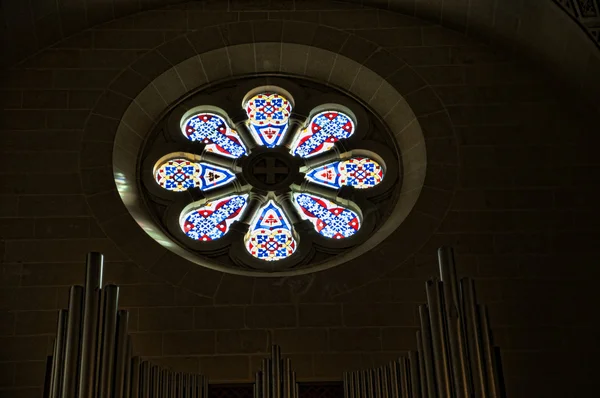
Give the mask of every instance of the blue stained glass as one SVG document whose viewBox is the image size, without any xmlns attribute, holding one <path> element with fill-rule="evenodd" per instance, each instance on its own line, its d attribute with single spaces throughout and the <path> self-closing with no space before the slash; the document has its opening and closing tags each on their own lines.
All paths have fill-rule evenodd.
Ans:
<svg viewBox="0 0 600 398">
<path fill-rule="evenodd" d="M 384 174 L 382 168 L 378 163 L 371 159 L 363 157 L 355 157 L 347 160 L 333 162 L 308 171 L 304 177 L 308 180 L 323 185 L 335 188 L 340 188 L 343 186 L 351 186 L 358 189 L 366 189 L 378 185 L 383 179 Z"/>
<path fill-rule="evenodd" d="M 247 202 L 248 195 L 235 195 L 213 201 L 201 207 L 189 212 L 182 217 L 181 228 L 188 237 L 195 240 L 204 241 L 210 241 L 218 239 L 224 236 L 229 230 L 230 225 L 241 217 Z"/>
<path fill-rule="evenodd" d="M 202 169 L 201 176 L 202 186 L 201 190 L 208 190 L 219 187 L 225 185 L 229 183 L 235 179 L 235 175 L 227 169 L 222 167 L 206 163 L 199 163 Z"/>
<path fill-rule="evenodd" d="M 348 138 L 355 132 L 355 124 L 349 116 L 341 112 L 332 110 L 328 110 L 319 113 L 312 118 L 307 127 L 300 131 L 293 144 L 291 152 L 293 155 L 306 158 L 331 150 L 337 141 Z"/>
<path fill-rule="evenodd" d="M 291 114 L 292 108 L 291 102 L 280 94 L 272 93 L 262 93 L 253 97 L 244 104 L 248 119 L 247 124 L 255 139 L 258 144 L 270 148 L 279 146 L 289 126 L 289 118 Z"/>
<path fill-rule="evenodd" d="M 206 163 L 196 163 L 187 159 L 180 158 L 171 159 L 161 164 L 155 171 L 155 179 L 160 186 L 165 189 L 177 192 L 181 192 L 191 188 L 197 187 L 204 191 L 228 184 L 235 179 L 235 175 L 228 170 L 218 166 Z"/>
<path fill-rule="evenodd" d="M 205 143 L 207 151 L 233 158 L 239 158 L 247 153 L 246 149 L 237 132 L 229 127 L 224 119 L 217 115 L 209 113 L 200 113 L 186 120 L 182 128 L 184 134 L 189 140 Z"/>
<path fill-rule="evenodd" d="M 250 225 L 250 228 L 245 238 L 245 246 L 249 253 L 256 258 L 267 261 L 277 261 L 291 256 L 295 251 L 297 246 L 297 242 L 293 236 L 292 228 L 283 211 L 274 201 L 270 200 L 267 204 L 260 208 Z"/>
<path fill-rule="evenodd" d="M 294 204 L 300 216 L 304 219 L 311 221 L 316 231 L 323 236 L 334 239 L 340 239 L 349 237 L 355 234 L 360 228 L 360 220 L 358 215 L 354 212 L 340 205 L 328 200 L 314 195 L 302 193 L 296 193 L 294 196 Z"/>
</svg>

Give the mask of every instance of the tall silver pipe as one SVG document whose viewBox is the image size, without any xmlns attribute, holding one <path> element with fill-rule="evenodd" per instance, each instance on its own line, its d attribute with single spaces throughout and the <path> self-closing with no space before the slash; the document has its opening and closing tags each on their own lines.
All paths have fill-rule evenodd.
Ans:
<svg viewBox="0 0 600 398">
<path fill-rule="evenodd" d="M 264 367 L 263 371 L 266 375 L 267 384 L 265 387 L 265 391 L 266 393 L 264 398 L 272 398 L 273 396 L 273 364 L 271 360 L 269 359 L 265 359 L 264 362 L 265 367 Z"/>
<path fill-rule="evenodd" d="M 351 372 L 353 373 L 350 373 L 350 393 L 351 393 L 350 397 L 357 397 L 358 391 L 359 391 L 357 387 L 358 387 L 358 380 L 357 376 L 355 372 Z"/>
<path fill-rule="evenodd" d="M 116 351 L 114 375 L 114 398 L 125 398 L 124 391 L 126 369 L 130 363 L 127 363 L 128 345 L 127 347 L 128 335 L 127 337 L 129 315 L 128 311 L 120 310 L 117 315 Z"/>
<path fill-rule="evenodd" d="M 344 397 L 349 398 L 354 396 L 350 395 L 349 381 L 350 373 L 346 372 L 343 375 L 343 383 L 344 393 Z"/>
<path fill-rule="evenodd" d="M 434 360 L 432 342 L 430 322 L 428 314 L 428 307 L 424 305 L 419 306 L 419 311 L 421 326 L 421 337 L 423 348 L 423 355 L 427 389 L 428 395 L 429 398 L 433 398 L 437 396 L 436 379 L 436 368 L 434 364 Z M 443 396 L 438 398 L 444 398 Z"/>
<path fill-rule="evenodd" d="M 410 398 L 411 391 L 410 390 L 410 373 L 408 359 L 409 358 L 403 357 L 399 359 L 400 367 L 402 373 L 401 377 L 402 385 L 402 393 L 401 398 Z"/>
<path fill-rule="evenodd" d="M 190 397 L 194 398 L 198 398 L 196 396 L 196 384 L 195 375 L 191 374 L 190 374 L 189 378 L 190 386 Z"/>
<path fill-rule="evenodd" d="M 419 369 L 420 380 L 419 381 L 421 392 L 421 397 L 425 398 L 429 397 L 427 379 L 425 367 L 425 360 L 423 344 L 422 339 L 422 331 L 417 331 L 416 335 L 417 343 L 417 353 Z"/>
<path fill-rule="evenodd" d="M 424 376 L 420 376 L 419 362 L 419 358 L 417 353 L 413 351 L 409 351 L 409 358 L 411 389 L 411 398 L 422 398 L 421 391 L 420 381 L 419 379 Z"/>
<path fill-rule="evenodd" d="M 102 358 L 103 334 L 105 318 L 106 292 L 102 289 L 100 289 L 99 294 L 100 295 L 98 312 L 96 338 L 96 345 L 92 359 L 94 362 L 93 393 L 95 398 L 99 398 L 100 382 L 100 375 L 102 368 Z"/>
<path fill-rule="evenodd" d="M 114 365 L 116 338 L 117 316 L 118 300 L 119 288 L 115 285 L 107 285 L 102 292 L 105 296 L 103 314 L 102 346 L 101 351 L 101 364 L 99 376 L 99 386 L 98 393 L 100 398 L 108 397 L 112 396 L 113 391 L 114 369 Z"/>
<path fill-rule="evenodd" d="M 61 397 L 65 398 L 71 398 L 76 396 L 77 389 L 79 361 L 82 319 L 83 297 L 83 286 L 72 286 L 70 292 L 67 326 L 64 363 L 63 384 Z"/>
<path fill-rule="evenodd" d="M 438 249 L 438 260 L 440 276 L 440 280 L 443 282 L 446 289 L 454 304 L 459 303 L 459 291 L 456 276 L 456 270 L 454 256 L 454 252 L 452 248 L 444 246 Z"/>
<path fill-rule="evenodd" d="M 261 398 L 268 398 L 269 394 L 270 385 L 269 381 L 267 367 L 268 369 L 268 358 L 267 360 L 266 358 L 262 360 L 262 372 L 261 370 L 262 381 L 261 386 L 262 384 Z"/>
<path fill-rule="evenodd" d="M 261 385 L 262 387 L 262 375 L 260 371 L 255 372 L 255 379 L 253 395 L 254 398 L 260 398 L 260 394 L 262 390 Z"/>
<path fill-rule="evenodd" d="M 150 388 L 151 384 L 150 377 L 150 367 L 148 362 L 144 361 L 141 365 L 140 372 L 140 398 L 150 397 Z"/>
<path fill-rule="evenodd" d="M 272 398 L 281 398 L 281 370 L 280 365 L 281 367 L 280 354 L 280 347 L 274 344 L 272 347 L 272 360 L 271 358 L 272 364 L 271 364 L 273 375 L 273 393 Z"/>
<path fill-rule="evenodd" d="M 63 368 L 65 349 L 65 344 L 68 314 L 67 310 L 63 310 L 59 311 L 57 334 L 54 347 L 53 364 L 52 376 L 51 377 L 50 398 L 59 398 L 62 392 Z"/>
<path fill-rule="evenodd" d="M 168 380 L 169 373 L 167 369 L 163 369 L 160 374 L 160 385 L 161 383 L 160 390 L 160 396 L 163 398 L 167 398 L 169 389 Z"/>
<path fill-rule="evenodd" d="M 130 389 L 127 391 L 130 393 L 129 398 L 136 398 L 140 397 L 140 377 L 141 365 L 139 356 L 132 359 L 131 366 Z"/>
<path fill-rule="evenodd" d="M 466 377 L 465 360 L 465 353 L 463 352 L 462 333 L 460 313 L 460 306 L 453 250 L 448 247 L 443 247 L 438 250 L 438 258 L 441 280 L 443 284 L 443 298 L 447 332 L 449 347 L 449 355 L 452 367 L 451 373 L 453 384 L 453 390 L 456 394 L 456 398 L 464 398 L 470 396 Z"/>
<path fill-rule="evenodd" d="M 192 395 L 192 375 L 190 374 L 186 374 L 185 380 L 186 388 L 185 386 L 186 390 L 187 397 L 191 397 Z"/>
<path fill-rule="evenodd" d="M 176 373 L 174 372 L 170 372 L 169 375 L 169 392 L 168 397 L 171 398 L 175 398 L 177 397 L 176 392 L 176 388 L 175 381 Z"/>
<path fill-rule="evenodd" d="M 297 383 L 297 376 L 295 371 L 293 371 L 292 374 L 292 384 L 293 398 L 298 398 L 299 396 L 299 387 Z"/>
<path fill-rule="evenodd" d="M 381 380 L 381 382 L 385 387 L 383 391 L 383 398 L 391 398 L 395 397 L 393 391 L 394 387 L 390 382 L 390 369 L 387 365 L 386 367 L 382 368 L 379 369 Z"/>
<path fill-rule="evenodd" d="M 175 397 L 183 397 L 183 391 L 181 377 L 181 373 L 177 372 L 176 374 L 175 372 Z"/>
<path fill-rule="evenodd" d="M 91 252 L 86 256 L 85 290 L 82 338 L 78 395 L 80 397 L 95 398 L 95 360 L 98 330 L 98 318 L 100 302 L 100 290 L 102 285 L 103 273 L 103 254 L 96 252 Z"/>
<path fill-rule="evenodd" d="M 491 333 L 489 327 L 489 321 L 486 306 L 480 306 L 479 309 L 481 316 L 481 322 L 482 332 L 485 363 L 487 377 L 489 389 L 489 394 L 490 398 L 500 398 L 500 388 L 498 378 L 498 374 L 496 366 L 496 361 L 494 357 L 494 351 L 491 342 Z"/>
<path fill-rule="evenodd" d="M 461 280 L 461 289 L 464 319 L 466 340 L 467 342 L 466 346 L 468 351 L 469 365 L 471 380 L 474 390 L 474 394 L 476 398 L 488 398 L 486 378 L 484 372 L 484 361 L 482 347 L 481 331 L 475 301 L 474 282 L 470 279 L 465 278 Z"/>
<path fill-rule="evenodd" d="M 49 398 L 50 390 L 51 390 L 52 374 L 53 367 L 52 365 L 53 359 L 53 355 L 46 356 L 46 364 L 44 376 L 44 382 L 43 393 L 42 398 Z M 55 340 L 53 343 L 53 354 L 54 352 L 56 348 Z"/>
<path fill-rule="evenodd" d="M 368 382 L 366 374 L 366 370 L 365 372 L 364 370 L 360 372 L 360 381 L 359 379 L 360 387 L 360 397 L 367 397 L 368 393 Z"/>
<path fill-rule="evenodd" d="M 191 375 L 191 389 L 192 393 L 191 397 L 194 398 L 198 398 L 198 392 L 197 379 L 197 375 Z"/>
<path fill-rule="evenodd" d="M 52 354 L 50 358 L 50 380 L 47 392 L 44 392 L 44 398 L 53 398 L 52 393 L 56 382 L 55 380 L 56 376 L 55 375 L 58 370 L 58 368 L 55 362 L 58 356 L 58 348 L 56 338 L 53 343 L 53 347 Z"/>
<path fill-rule="evenodd" d="M 124 398 L 130 398 L 131 385 L 133 353 L 132 348 L 131 336 L 127 336 L 126 347 L 126 351 L 127 353 L 125 361 L 124 377 L 123 394 Z"/>
<path fill-rule="evenodd" d="M 367 397 L 376 396 L 400 398 L 500 398 L 503 393 L 498 350 L 492 346 L 492 338 L 486 309 L 476 304 L 474 285 L 471 280 L 461 280 L 460 285 L 457 284 L 453 252 L 448 248 L 441 248 L 438 252 L 441 282 L 430 281 L 426 284 L 427 304 L 419 307 L 419 315 L 421 330 L 417 332 L 417 351 L 409 352 L 408 356 L 392 362 L 384 368 L 346 373 L 344 378 L 346 397 Z"/>
<path fill-rule="evenodd" d="M 366 397 L 370 398 L 373 398 L 374 391 L 373 380 L 373 374 L 371 370 L 365 370 L 364 372 L 366 377 L 367 393 Z"/>
<path fill-rule="evenodd" d="M 389 388 L 391 398 L 399 398 L 400 394 L 399 378 L 398 361 L 393 361 L 387 368 L 386 374 L 387 372 L 389 375 L 389 381 L 390 386 Z"/>
<path fill-rule="evenodd" d="M 441 301 L 442 294 L 440 294 L 441 284 L 435 281 L 428 281 L 426 284 L 426 290 L 429 309 L 429 314 L 431 325 L 431 332 L 433 351 L 435 362 L 435 372 L 436 374 L 438 397 L 450 397 L 451 392 L 450 379 L 450 366 L 446 349 L 446 336 L 443 319 L 444 319 L 443 308 Z"/>
<path fill-rule="evenodd" d="M 158 366 L 154 365 L 151 366 L 151 370 L 152 388 L 151 386 L 152 393 L 152 397 L 157 398 L 161 398 L 160 395 L 160 388 L 159 390 L 160 382 L 160 370 Z"/>
<path fill-rule="evenodd" d="M 378 398 L 382 397 L 383 394 L 386 389 L 387 391 L 387 386 L 383 384 L 383 381 L 381 375 L 381 368 L 371 369 L 372 378 L 373 382 L 373 392 L 374 392 L 373 396 Z"/>
</svg>

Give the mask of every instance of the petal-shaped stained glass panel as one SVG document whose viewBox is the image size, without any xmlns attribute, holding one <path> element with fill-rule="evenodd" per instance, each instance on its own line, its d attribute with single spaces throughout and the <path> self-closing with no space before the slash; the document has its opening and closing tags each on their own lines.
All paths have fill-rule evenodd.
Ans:
<svg viewBox="0 0 600 398">
<path fill-rule="evenodd" d="M 180 192 L 199 186 L 201 183 L 201 177 L 202 169 L 199 164 L 189 160 L 177 158 L 179 159 L 171 159 L 163 163 L 158 167 L 155 170 L 154 176 L 157 183 L 163 188 L 171 191 Z"/>
<path fill-rule="evenodd" d="M 244 107 L 248 118 L 247 125 L 256 141 L 260 145 L 272 148 L 280 144 L 289 126 L 289 119 L 292 109 L 292 105 L 290 101 L 280 94 L 274 93 L 261 93 L 254 96 L 244 103 Z"/>
<path fill-rule="evenodd" d="M 234 195 L 209 202 L 201 207 L 187 213 L 181 218 L 181 228 L 188 237 L 195 240 L 204 241 L 210 241 L 218 239 L 224 236 L 229 231 L 230 225 L 241 217 L 246 206 L 248 195 Z"/>
<path fill-rule="evenodd" d="M 204 191 L 228 184 L 235 179 L 235 175 L 227 169 L 211 164 L 202 162 L 198 163 L 182 158 L 177 158 L 166 161 L 156 168 L 155 175 L 156 182 L 163 188 L 171 191 L 180 192 L 192 188 L 197 187 Z"/>
<path fill-rule="evenodd" d="M 308 126 L 300 131 L 293 144 L 291 152 L 293 155 L 306 158 L 331 150 L 337 141 L 348 138 L 355 132 L 355 123 L 349 116 L 339 111 L 332 110 L 328 110 L 319 113 L 310 120 Z"/>
<path fill-rule="evenodd" d="M 250 228 L 245 238 L 245 244 L 246 248 L 251 255 L 256 258 L 267 261 L 275 261 L 287 258 L 293 254 L 297 247 L 297 243 L 293 235 L 292 227 L 283 211 L 272 199 L 259 209 L 256 215 L 250 224 Z"/>
<path fill-rule="evenodd" d="M 349 237 L 355 234 L 360 228 L 361 223 L 358 214 L 351 210 L 345 207 L 323 198 L 311 194 L 301 193 L 296 193 L 294 196 L 294 204 L 300 216 L 304 219 L 311 221 L 316 231 L 324 237 L 335 239 L 340 239 Z"/>
<path fill-rule="evenodd" d="M 351 186 L 358 189 L 365 189 L 373 187 L 380 183 L 383 179 L 384 175 L 383 169 L 379 163 L 371 159 L 364 157 L 354 157 L 347 160 L 333 162 L 310 170 L 306 173 L 305 178 L 312 182 L 335 188 L 340 188 L 343 186 Z"/>
<path fill-rule="evenodd" d="M 238 133 L 229 127 L 224 118 L 214 114 L 208 113 L 199 113 L 187 119 L 183 125 L 182 130 L 184 134 L 189 140 L 201 142 L 207 145 L 205 150 L 218 154 L 232 158 L 238 158 L 246 154 L 247 151 Z"/>
</svg>

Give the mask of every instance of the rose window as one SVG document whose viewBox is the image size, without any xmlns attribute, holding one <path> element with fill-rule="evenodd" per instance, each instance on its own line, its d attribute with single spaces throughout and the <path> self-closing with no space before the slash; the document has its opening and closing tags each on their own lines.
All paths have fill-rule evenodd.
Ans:
<svg viewBox="0 0 600 398">
<path fill-rule="evenodd" d="M 357 244 L 357 237 L 368 238 L 377 224 L 377 205 L 365 194 L 381 185 L 387 178 L 386 159 L 371 148 L 364 149 L 345 146 L 363 127 L 352 109 L 342 104 L 331 102 L 315 105 L 304 115 L 295 113 L 294 97 L 281 87 L 267 86 L 252 89 L 243 97 L 240 109 L 226 110 L 216 106 L 192 106 L 180 115 L 176 126 L 171 116 L 171 123 L 187 143 L 184 148 L 171 145 L 156 146 L 151 167 L 152 183 L 150 190 L 160 196 L 158 189 L 171 195 L 164 202 L 162 218 L 174 235 L 181 235 L 180 243 L 204 254 L 217 257 L 227 253 L 241 266 L 261 268 L 260 263 L 280 264 L 286 267 L 304 263 L 318 251 L 333 254 Z"/>
</svg>

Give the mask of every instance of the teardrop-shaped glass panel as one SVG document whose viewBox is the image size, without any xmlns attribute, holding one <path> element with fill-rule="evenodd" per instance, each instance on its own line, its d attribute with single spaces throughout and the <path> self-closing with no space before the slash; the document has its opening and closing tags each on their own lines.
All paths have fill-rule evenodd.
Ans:
<svg viewBox="0 0 600 398">
<path fill-rule="evenodd" d="M 262 146 L 270 148 L 279 146 L 289 126 L 289 119 L 292 109 L 292 105 L 289 99 L 280 94 L 274 93 L 261 93 L 252 97 L 243 104 L 248 118 L 247 125 L 257 143 Z"/>
<path fill-rule="evenodd" d="M 248 195 L 233 195 L 207 203 L 203 206 L 186 213 L 181 217 L 181 228 L 188 237 L 195 240 L 204 241 L 210 241 L 218 239 L 222 237 L 229 232 L 230 225 L 241 217 L 246 206 Z"/>
<path fill-rule="evenodd" d="M 175 158 L 166 161 L 159 165 L 155 170 L 154 176 L 157 183 L 163 188 L 172 191 L 181 192 L 191 188 L 197 187 L 204 191 L 219 187 L 227 184 L 235 179 L 235 175 L 227 169 L 211 164 L 203 162 L 197 163 L 184 158 Z"/>
<path fill-rule="evenodd" d="M 384 174 L 383 169 L 379 163 L 367 157 L 353 157 L 351 159 L 329 163 L 310 170 L 306 173 L 305 178 L 309 181 L 334 188 L 340 188 L 343 186 L 351 186 L 358 189 L 365 189 L 373 187 L 377 185 L 383 180 Z"/>
<path fill-rule="evenodd" d="M 246 248 L 253 257 L 266 261 L 275 261 L 287 258 L 293 254 L 297 247 L 297 243 L 294 237 L 292 226 L 281 208 L 272 200 L 270 200 L 258 210 L 254 218 L 250 224 L 250 228 L 244 239 Z"/>
<path fill-rule="evenodd" d="M 294 205 L 302 218 L 310 221 L 318 233 L 325 237 L 335 239 L 341 239 L 349 237 L 355 234 L 360 228 L 361 223 L 358 214 L 347 208 L 331 201 L 311 194 L 303 193 L 294 193 Z"/>
<path fill-rule="evenodd" d="M 306 158 L 331 150 L 337 141 L 348 138 L 355 133 L 355 124 L 351 117 L 342 112 L 334 110 L 326 110 L 313 116 L 306 127 L 299 132 L 291 148 L 291 153 L 296 156 Z"/>
<path fill-rule="evenodd" d="M 206 144 L 206 150 L 213 153 L 232 158 L 238 158 L 246 154 L 247 151 L 238 133 L 229 127 L 225 119 L 215 114 L 209 113 L 199 113 L 187 119 L 182 125 L 182 132 L 189 140 L 201 142 Z"/>
</svg>

